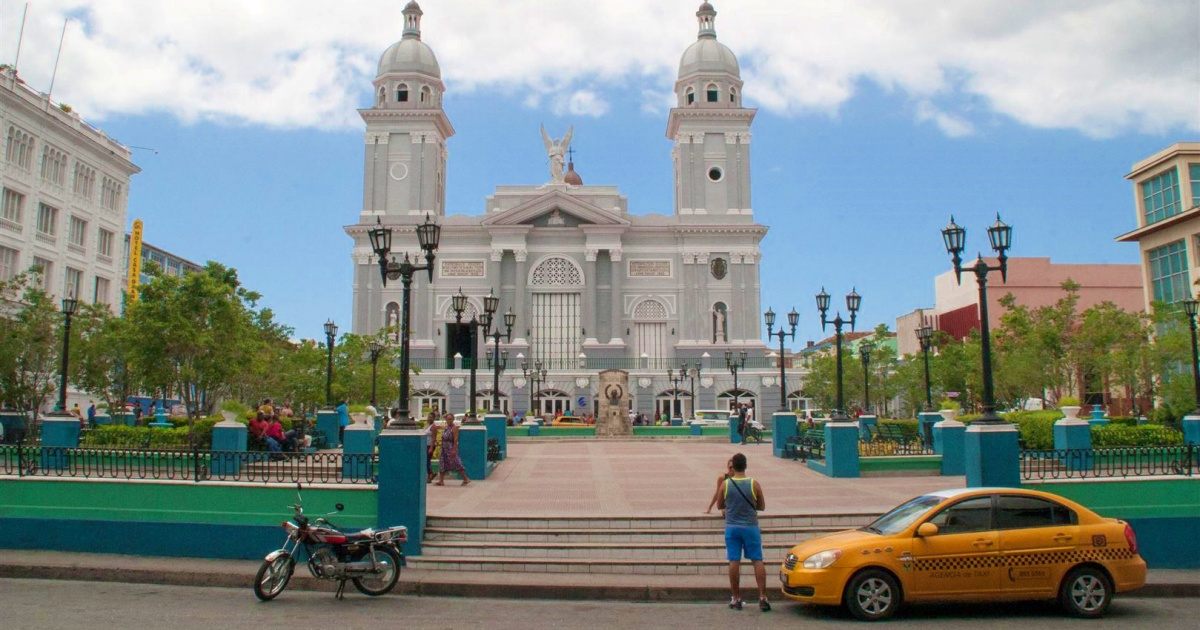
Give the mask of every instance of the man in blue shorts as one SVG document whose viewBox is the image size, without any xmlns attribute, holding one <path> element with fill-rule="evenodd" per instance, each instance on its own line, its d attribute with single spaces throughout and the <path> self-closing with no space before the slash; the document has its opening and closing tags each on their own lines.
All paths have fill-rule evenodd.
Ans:
<svg viewBox="0 0 1200 630">
<path fill-rule="evenodd" d="M 763 559 L 762 538 L 757 516 L 757 512 L 765 509 L 765 498 L 760 483 L 745 476 L 747 461 L 745 454 L 737 453 L 731 459 L 729 464 L 733 472 L 726 477 L 723 490 L 718 497 L 718 507 L 725 512 L 725 536 L 731 593 L 730 609 L 741 610 L 744 602 L 741 598 L 740 579 L 740 562 L 743 556 L 753 563 L 759 594 L 759 608 L 765 612 L 771 609 L 766 593 L 766 574 Z"/>
</svg>

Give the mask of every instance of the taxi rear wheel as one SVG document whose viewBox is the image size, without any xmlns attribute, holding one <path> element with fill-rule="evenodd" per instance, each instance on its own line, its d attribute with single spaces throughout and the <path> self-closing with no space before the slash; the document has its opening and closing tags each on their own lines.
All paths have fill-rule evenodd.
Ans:
<svg viewBox="0 0 1200 630">
<path fill-rule="evenodd" d="M 1065 611 L 1073 616 L 1088 618 L 1096 618 L 1105 614 L 1111 602 L 1113 589 L 1110 581 L 1104 572 L 1094 567 L 1083 566 L 1072 570 L 1066 577 L 1060 587 L 1059 602 Z"/>
<path fill-rule="evenodd" d="M 858 620 L 875 621 L 888 619 L 894 615 L 902 600 L 900 588 L 895 578 L 883 570 L 874 569 L 860 572 L 850 580 L 844 594 L 844 605 Z"/>
</svg>

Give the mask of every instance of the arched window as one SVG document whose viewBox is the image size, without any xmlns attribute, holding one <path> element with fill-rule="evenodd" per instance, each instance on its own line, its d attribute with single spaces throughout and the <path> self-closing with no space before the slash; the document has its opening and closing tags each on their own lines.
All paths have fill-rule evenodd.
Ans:
<svg viewBox="0 0 1200 630">
<path fill-rule="evenodd" d="M 719 101 L 719 87 L 715 84 L 709 84 L 706 89 L 707 95 L 707 102 L 715 103 Z"/>
<path fill-rule="evenodd" d="M 670 342 L 668 335 L 668 312 L 666 307 L 661 301 L 654 299 L 647 299 L 637 304 L 634 309 L 634 350 L 635 356 L 645 356 L 651 359 L 665 358 L 670 356 L 669 350 Z"/>
<path fill-rule="evenodd" d="M 534 286 L 580 286 L 584 284 L 582 274 L 577 266 L 567 259 L 560 257 L 553 257 L 542 261 L 532 272 L 530 284 Z"/>
<path fill-rule="evenodd" d="M 385 308 L 385 317 L 384 326 L 388 328 L 388 339 L 397 343 L 400 341 L 399 306 L 396 302 L 389 302 Z"/>
<path fill-rule="evenodd" d="M 420 102 L 424 104 L 432 102 L 432 94 L 430 88 L 427 86 L 423 86 L 420 91 Z"/>
<path fill-rule="evenodd" d="M 397 85 L 396 92 L 396 98 L 397 102 L 407 102 L 409 97 L 409 90 L 407 84 L 401 84 Z"/>
<path fill-rule="evenodd" d="M 729 96 L 731 104 L 737 104 L 737 92 L 736 88 L 731 88 Z"/>
<path fill-rule="evenodd" d="M 447 409 L 447 397 L 443 392 L 431 389 L 425 390 L 418 390 L 414 392 L 409 407 L 414 413 L 419 410 L 421 417 L 427 416 L 430 412 L 434 412 L 440 415 L 445 413 Z"/>
<path fill-rule="evenodd" d="M 382 86 L 379 89 L 377 99 L 377 105 L 384 105 L 386 98 L 386 88 Z"/>
<path fill-rule="evenodd" d="M 686 91 L 686 95 L 685 97 L 687 105 L 692 105 L 695 101 L 695 92 L 694 88 L 689 87 Z"/>
</svg>

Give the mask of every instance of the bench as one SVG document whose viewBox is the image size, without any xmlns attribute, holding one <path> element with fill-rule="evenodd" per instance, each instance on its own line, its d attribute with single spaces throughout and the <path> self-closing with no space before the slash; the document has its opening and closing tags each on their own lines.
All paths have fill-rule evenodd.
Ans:
<svg viewBox="0 0 1200 630">
<path fill-rule="evenodd" d="M 787 439 L 784 445 L 784 453 L 785 457 L 790 455 L 793 461 L 799 460 L 804 461 L 808 459 L 824 459 L 824 429 L 808 429 L 801 434 Z"/>
<path fill-rule="evenodd" d="M 887 424 L 878 424 L 864 428 L 865 436 L 867 442 L 879 441 L 889 441 L 901 444 L 908 444 L 922 441 L 919 434 L 916 430 L 910 429 L 899 425 Z"/>
<path fill-rule="evenodd" d="M 486 461 L 491 462 L 499 462 L 501 453 L 499 438 L 488 438 L 487 443 L 487 450 Z"/>
</svg>

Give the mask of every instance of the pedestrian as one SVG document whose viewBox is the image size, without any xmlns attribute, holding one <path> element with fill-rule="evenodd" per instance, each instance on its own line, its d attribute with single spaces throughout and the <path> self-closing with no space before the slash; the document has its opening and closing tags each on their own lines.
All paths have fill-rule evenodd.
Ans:
<svg viewBox="0 0 1200 630">
<path fill-rule="evenodd" d="M 365 411 L 368 416 L 367 423 L 372 425 L 379 414 L 376 404 L 376 400 L 371 400 L 367 406 Z"/>
<path fill-rule="evenodd" d="M 94 401 L 89 401 L 89 406 L 86 412 L 87 416 L 87 426 L 94 426 L 95 420 L 97 413 L 96 406 Z"/>
<path fill-rule="evenodd" d="M 458 472 L 462 480 L 462 486 L 468 485 L 470 480 L 458 455 L 459 435 L 459 428 L 451 416 L 447 421 L 447 427 L 442 431 L 441 450 L 439 465 L 438 480 L 435 485 L 443 486 L 446 472 Z"/>
<path fill-rule="evenodd" d="M 733 471 L 723 484 L 723 488 L 718 497 L 718 507 L 725 511 L 725 536 L 731 594 L 730 609 L 741 610 L 744 603 L 741 598 L 740 579 L 740 562 L 743 556 L 753 563 L 755 578 L 759 593 L 759 608 L 765 612 L 771 609 L 766 593 L 766 574 L 763 560 L 762 537 L 758 522 L 757 512 L 765 509 L 765 499 L 761 485 L 753 479 L 746 477 L 747 459 L 743 453 L 737 453 L 727 463 Z"/>
<path fill-rule="evenodd" d="M 738 407 L 738 433 L 740 437 L 740 444 L 745 445 L 746 443 L 747 419 L 747 409 L 745 404 L 740 404 Z"/>
<path fill-rule="evenodd" d="M 351 422 L 348 410 L 347 399 L 342 399 L 335 409 L 338 416 L 339 430 L 338 429 L 339 439 L 339 445 L 343 443 L 345 429 Z"/>
<path fill-rule="evenodd" d="M 427 483 L 432 483 L 434 476 L 432 469 L 432 462 L 435 456 L 439 437 L 439 431 L 436 423 L 431 420 L 427 424 L 425 431 L 427 458 L 426 462 L 427 466 Z"/>
<path fill-rule="evenodd" d="M 83 421 L 84 417 L 82 412 L 78 404 L 79 403 L 74 403 L 70 413 L 78 419 L 78 420 Z"/>
</svg>

